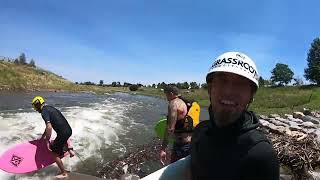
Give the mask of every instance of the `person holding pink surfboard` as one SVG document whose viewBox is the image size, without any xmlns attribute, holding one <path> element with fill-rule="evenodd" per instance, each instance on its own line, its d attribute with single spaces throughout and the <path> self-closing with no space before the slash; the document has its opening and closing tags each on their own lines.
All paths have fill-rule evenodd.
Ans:
<svg viewBox="0 0 320 180">
<path fill-rule="evenodd" d="M 68 147 L 68 139 L 69 139 L 72 134 L 72 130 L 71 127 L 66 119 L 59 110 L 52 106 L 46 105 L 45 102 L 44 98 L 40 96 L 35 96 L 32 101 L 32 105 L 35 110 L 40 113 L 46 125 L 46 128 L 41 138 L 49 141 L 51 137 L 52 131 L 52 129 L 56 132 L 57 136 L 53 143 L 49 145 L 49 147 L 61 172 L 57 175 L 57 177 L 59 176 L 64 177 L 68 176 L 67 172 L 64 167 L 64 166 L 60 157 L 63 157 L 64 153 L 63 150 L 65 145 L 68 149 L 70 156 L 70 157 L 74 156 L 74 152 L 73 149 Z"/>
</svg>

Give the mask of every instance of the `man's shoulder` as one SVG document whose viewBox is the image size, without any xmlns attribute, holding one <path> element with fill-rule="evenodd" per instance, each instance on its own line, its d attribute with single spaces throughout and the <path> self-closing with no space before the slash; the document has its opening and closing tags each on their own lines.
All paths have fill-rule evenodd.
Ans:
<svg viewBox="0 0 320 180">
<path fill-rule="evenodd" d="M 263 146 L 267 146 L 272 148 L 272 144 L 268 137 L 262 132 L 260 130 L 256 129 L 252 129 L 252 130 L 246 132 L 239 136 L 238 143 L 242 145 L 246 146 L 247 150 L 249 150 L 261 143 L 265 145 Z"/>
<path fill-rule="evenodd" d="M 198 140 L 200 137 L 201 136 L 205 133 L 207 132 L 211 125 L 210 122 L 210 120 L 203 120 L 205 121 L 201 121 L 195 128 L 193 132 L 192 141 L 198 141 Z"/>
<path fill-rule="evenodd" d="M 42 109 L 43 112 L 51 112 L 56 111 L 58 110 L 54 107 L 50 105 L 44 105 Z"/>
</svg>

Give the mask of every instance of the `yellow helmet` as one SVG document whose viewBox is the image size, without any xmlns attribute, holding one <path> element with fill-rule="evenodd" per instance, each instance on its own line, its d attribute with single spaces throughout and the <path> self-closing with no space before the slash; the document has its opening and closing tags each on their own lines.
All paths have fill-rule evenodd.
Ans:
<svg viewBox="0 0 320 180">
<path fill-rule="evenodd" d="M 35 109 L 35 104 L 41 103 L 39 104 L 43 105 L 41 104 L 45 103 L 45 101 L 43 97 L 39 96 L 35 96 L 32 101 L 32 104 Z"/>
</svg>

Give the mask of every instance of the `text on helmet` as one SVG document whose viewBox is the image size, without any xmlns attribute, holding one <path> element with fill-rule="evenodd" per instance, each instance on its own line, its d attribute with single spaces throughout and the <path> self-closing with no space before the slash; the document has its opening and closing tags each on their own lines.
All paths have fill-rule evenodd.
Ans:
<svg viewBox="0 0 320 180">
<path fill-rule="evenodd" d="M 235 66 L 241 66 L 241 67 L 246 69 L 247 70 L 251 73 L 252 73 L 255 78 L 257 75 L 257 73 L 255 69 L 250 65 L 246 62 L 244 62 L 241 60 L 233 58 L 222 58 L 224 59 L 219 59 L 215 61 L 211 68 L 211 69 L 214 68 L 221 66 L 223 64 L 231 64 Z"/>
</svg>

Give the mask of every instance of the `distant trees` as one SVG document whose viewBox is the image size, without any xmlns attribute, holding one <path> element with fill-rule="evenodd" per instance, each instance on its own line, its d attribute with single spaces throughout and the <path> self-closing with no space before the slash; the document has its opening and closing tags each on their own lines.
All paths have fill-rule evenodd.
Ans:
<svg viewBox="0 0 320 180">
<path fill-rule="evenodd" d="M 314 39 L 309 50 L 309 51 L 307 59 L 307 68 L 305 68 L 304 73 L 305 71 L 304 77 L 308 80 L 317 84 L 318 85 L 320 85 L 320 38 L 315 38 L 317 39 Z"/>
<path fill-rule="evenodd" d="M 298 86 L 300 86 L 304 84 L 303 79 L 298 76 L 294 78 L 293 77 L 294 82 L 293 85 Z"/>
<path fill-rule="evenodd" d="M 265 85 L 265 81 L 262 77 L 261 75 L 259 78 L 259 86 L 261 87 Z"/>
<path fill-rule="evenodd" d="M 104 83 L 104 81 L 102 80 L 99 81 L 99 86 L 102 86 Z"/>
<path fill-rule="evenodd" d="M 14 59 L 15 60 L 12 60 L 13 63 L 17 65 L 26 65 L 32 67 L 36 68 L 34 67 L 36 67 L 35 62 L 32 58 L 29 63 L 27 63 L 27 59 L 25 53 L 21 53 L 19 57 Z M 11 62 L 9 59 L 8 62 Z"/>
<path fill-rule="evenodd" d="M 288 66 L 288 65 L 280 63 L 277 63 L 275 68 L 270 72 L 272 73 L 271 80 L 272 82 L 277 83 L 281 86 L 285 84 L 287 85 L 293 78 L 294 73 L 293 72 Z"/>
<path fill-rule="evenodd" d="M 26 57 L 24 53 L 20 53 L 22 54 L 19 56 L 19 64 L 24 65 L 28 64 L 26 62 L 26 60 L 27 62 Z"/>
<path fill-rule="evenodd" d="M 190 88 L 193 89 L 199 89 L 199 85 L 195 82 L 191 82 L 190 84 Z"/>
<path fill-rule="evenodd" d="M 81 85 L 95 85 L 95 83 L 90 81 L 85 82 L 79 84 Z"/>
<path fill-rule="evenodd" d="M 15 59 L 14 62 L 14 64 L 19 64 L 19 60 L 17 59 Z"/>
<path fill-rule="evenodd" d="M 124 81 L 123 87 L 128 87 L 132 85 L 131 83 L 125 82 Z"/>
<path fill-rule="evenodd" d="M 129 88 L 130 91 L 137 91 L 139 87 L 138 85 L 134 84 L 135 85 L 130 85 Z"/>
<path fill-rule="evenodd" d="M 29 61 L 29 66 L 34 67 L 36 67 L 35 62 L 32 58 L 30 62 Z"/>
<path fill-rule="evenodd" d="M 203 83 L 202 85 L 201 83 L 201 88 L 205 89 L 209 88 L 208 87 L 207 83 Z"/>
</svg>

